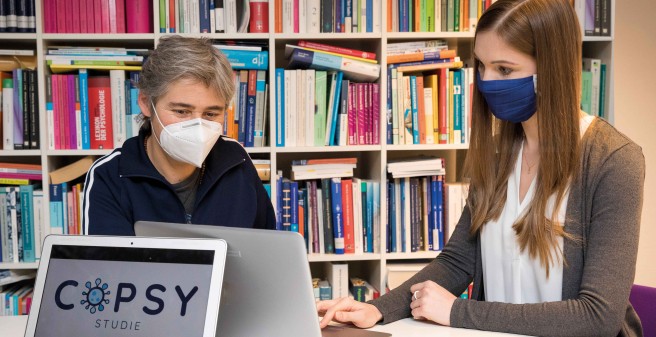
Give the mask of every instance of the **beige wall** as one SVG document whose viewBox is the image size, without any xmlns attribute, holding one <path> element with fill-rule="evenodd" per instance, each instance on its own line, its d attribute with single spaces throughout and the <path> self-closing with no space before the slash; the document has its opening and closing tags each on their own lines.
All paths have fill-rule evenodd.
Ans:
<svg viewBox="0 0 656 337">
<path fill-rule="evenodd" d="M 656 11 L 656 0 L 616 0 L 614 57 L 615 81 L 615 126 L 630 137 L 642 147 L 647 167 L 638 259 L 635 283 L 656 287 L 656 93 L 656 81 L 653 76 L 656 72 L 656 65 L 653 60 L 656 50 L 654 15 Z"/>
</svg>

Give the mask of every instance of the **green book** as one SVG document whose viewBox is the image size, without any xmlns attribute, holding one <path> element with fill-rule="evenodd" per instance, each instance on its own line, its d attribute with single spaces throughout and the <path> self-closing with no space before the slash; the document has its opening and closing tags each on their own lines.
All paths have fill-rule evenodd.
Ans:
<svg viewBox="0 0 656 337">
<path fill-rule="evenodd" d="M 427 2 L 432 2 L 430 1 L 424 0 L 420 0 L 420 13 L 418 13 L 417 17 L 419 18 L 420 17 L 421 18 L 420 25 L 420 31 L 423 32 L 427 32 L 428 13 L 427 8 Z"/>
<path fill-rule="evenodd" d="M 447 31 L 450 32 L 454 32 L 455 8 L 455 4 L 456 0 L 446 0 L 448 1 L 447 6 Z M 444 12 L 443 15 L 444 17 Z"/>
<path fill-rule="evenodd" d="M 167 0 L 159 0 L 159 19 L 160 33 L 167 33 L 166 30 L 166 12 L 165 1 Z"/>
<path fill-rule="evenodd" d="M 325 142 L 326 124 L 326 110 L 327 88 L 327 71 L 315 71 L 315 100 L 314 123 L 314 146 L 324 146 Z"/>
<path fill-rule="evenodd" d="M 600 71 L 600 87 L 599 92 L 600 90 L 599 97 L 599 117 L 605 118 L 604 113 L 605 113 L 604 108 L 605 99 L 606 93 L 605 95 L 606 84 L 605 86 L 606 78 L 606 69 L 607 65 L 605 64 L 601 64 Z"/>
<path fill-rule="evenodd" d="M 592 83 L 592 73 L 589 71 L 583 71 L 582 74 L 581 97 L 581 110 L 585 111 L 586 113 L 591 114 L 591 105 Z"/>
<path fill-rule="evenodd" d="M 459 32 L 460 30 L 460 2 L 464 0 L 454 0 L 454 30 L 455 32 Z"/>
<path fill-rule="evenodd" d="M 425 12 L 426 12 L 427 31 L 430 32 L 435 32 L 436 30 L 435 19 L 436 21 L 435 14 L 435 1 L 429 0 L 430 1 L 426 1 L 426 8 Z"/>
</svg>

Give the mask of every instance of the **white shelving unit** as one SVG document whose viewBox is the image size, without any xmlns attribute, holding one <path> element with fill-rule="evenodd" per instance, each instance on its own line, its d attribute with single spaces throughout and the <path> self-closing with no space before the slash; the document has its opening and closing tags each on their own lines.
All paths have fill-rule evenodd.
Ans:
<svg viewBox="0 0 656 337">
<path fill-rule="evenodd" d="M 386 199 L 386 164 L 388 160 L 423 154 L 437 155 L 447 159 L 447 182 L 457 181 L 468 145 L 381 145 L 325 147 L 276 147 L 246 148 L 254 158 L 267 158 L 271 160 L 272 177 L 281 169 L 289 178 L 290 162 L 294 159 L 348 156 L 358 156 L 357 177 L 379 181 L 381 188 L 381 235 L 379 253 L 356 255 L 339 255 L 313 254 L 307 255 L 314 272 L 323 270 L 321 264 L 339 261 L 347 262 L 354 275 L 366 278 L 383 293 L 385 286 L 384 282 L 387 263 L 417 260 L 427 262 L 437 256 L 438 252 L 396 253 L 385 253 L 386 233 L 385 229 Z M 148 34 L 43 34 L 42 0 L 36 0 L 37 34 L 0 33 L 0 49 L 34 49 L 38 56 L 38 82 L 41 150 L 0 150 L 0 161 L 41 163 L 43 167 L 43 189 L 47 192 L 49 172 L 80 157 L 89 155 L 100 156 L 108 154 L 111 150 L 47 150 L 47 130 L 45 112 L 45 78 L 48 71 L 44 56 L 48 47 L 52 45 L 70 45 L 123 46 L 153 49 L 161 37 L 169 34 L 160 34 L 158 25 L 159 1 L 153 0 L 154 33 Z M 260 40 L 269 42 L 269 107 L 275 106 L 274 69 L 286 66 L 287 62 L 283 54 L 285 43 L 294 43 L 300 39 L 316 41 L 375 52 L 381 65 L 380 90 L 381 142 L 385 142 L 386 126 L 386 67 L 385 52 L 387 43 L 431 39 L 447 39 L 450 49 L 456 48 L 460 57 L 467 62 L 471 60 L 474 32 L 450 33 L 408 33 L 390 32 L 362 33 L 288 34 L 274 33 L 274 2 L 269 0 L 269 33 L 247 34 L 180 34 L 185 36 L 210 38 L 220 40 Z M 613 104 L 613 36 L 607 37 L 584 37 L 583 56 L 600 58 L 607 66 L 606 100 L 605 105 L 606 116 L 612 123 L 614 119 Z M 269 144 L 275 144 L 275 111 L 270 108 L 268 127 Z M 37 263 L 0 263 L 0 269 L 32 269 L 37 267 Z M 383 5 L 381 22 L 384 31 L 388 9 Z M 615 0 L 612 4 L 612 31 L 614 35 Z M 271 187 L 274 200 L 278 192 L 274 183 Z M 50 217 L 46 211 L 46 220 Z"/>
</svg>

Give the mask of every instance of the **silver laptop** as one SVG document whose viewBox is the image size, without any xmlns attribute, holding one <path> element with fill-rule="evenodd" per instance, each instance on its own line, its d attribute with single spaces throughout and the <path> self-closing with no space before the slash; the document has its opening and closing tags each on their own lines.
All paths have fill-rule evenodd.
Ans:
<svg viewBox="0 0 656 337">
<path fill-rule="evenodd" d="M 146 337 L 179 336 L 215 337 L 227 245 L 224 240 L 182 239 L 168 239 L 100 236 L 69 236 L 51 235 L 46 237 L 35 284 L 33 300 L 25 336 L 67 337 L 72 336 L 141 336 Z"/>
<path fill-rule="evenodd" d="M 235 228 L 214 226 L 151 222 L 136 222 L 135 231 L 138 236 L 172 237 L 207 237 L 224 239 L 228 244 L 228 249 L 217 333 L 220 337 L 251 337 L 255 336 L 280 337 L 359 336 L 363 337 L 392 336 L 389 334 L 351 328 L 338 328 L 320 329 L 313 292 L 310 271 L 303 238 L 297 233 L 266 230 Z"/>
</svg>

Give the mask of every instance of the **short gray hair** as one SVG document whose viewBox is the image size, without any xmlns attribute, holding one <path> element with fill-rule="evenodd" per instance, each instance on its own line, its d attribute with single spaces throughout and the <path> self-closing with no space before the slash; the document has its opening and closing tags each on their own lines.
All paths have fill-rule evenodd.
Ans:
<svg viewBox="0 0 656 337">
<path fill-rule="evenodd" d="M 137 85 L 141 92 L 156 103 L 160 97 L 167 93 L 170 84 L 182 79 L 195 80 L 216 91 L 219 97 L 223 99 L 226 105 L 230 104 L 235 92 L 233 77 L 233 71 L 225 55 L 212 45 L 212 41 L 207 38 L 188 38 L 177 35 L 160 37 L 157 48 L 151 52 L 143 66 Z M 148 118 L 144 118 L 142 127 L 149 128 Z"/>
</svg>

